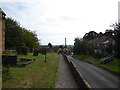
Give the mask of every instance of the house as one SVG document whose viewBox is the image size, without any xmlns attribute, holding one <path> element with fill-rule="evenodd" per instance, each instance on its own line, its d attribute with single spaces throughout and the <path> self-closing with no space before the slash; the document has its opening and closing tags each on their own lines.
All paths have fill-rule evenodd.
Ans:
<svg viewBox="0 0 120 90">
<path fill-rule="evenodd" d="M 94 39 L 89 41 L 88 43 L 91 50 L 95 53 L 99 53 L 103 55 L 112 54 L 114 54 L 113 46 L 115 41 L 114 42 L 113 36 L 113 32 L 107 32 L 102 35 L 100 34 L 99 33 L 98 37 L 97 37 Z"/>
<path fill-rule="evenodd" d="M 0 56 L 5 49 L 5 17 L 6 15 L 1 9 L 0 7 Z"/>
</svg>

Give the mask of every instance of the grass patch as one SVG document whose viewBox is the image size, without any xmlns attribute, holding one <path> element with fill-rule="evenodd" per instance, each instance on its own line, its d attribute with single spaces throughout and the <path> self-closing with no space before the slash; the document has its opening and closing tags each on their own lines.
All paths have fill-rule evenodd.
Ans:
<svg viewBox="0 0 120 90">
<path fill-rule="evenodd" d="M 120 63 L 120 59 L 115 59 L 110 62 L 107 64 L 101 64 L 101 58 L 94 58 L 93 56 L 87 55 L 75 55 L 77 56 L 73 56 L 73 57 L 81 60 L 92 64 L 105 69 L 118 75 L 120 75 L 120 68 L 118 64 Z"/>
<path fill-rule="evenodd" d="M 40 54 L 38 55 L 40 56 L 33 56 L 32 52 L 27 55 L 18 55 L 18 58 L 25 58 L 32 59 L 36 59 L 36 61 L 24 67 L 12 67 L 10 68 L 10 72 L 12 76 L 12 78 L 5 82 L 3 82 L 3 88 L 53 88 L 55 87 L 56 75 L 58 67 L 58 54 L 54 53 L 48 53 L 47 56 L 47 62 L 44 62 L 44 55 Z"/>
</svg>

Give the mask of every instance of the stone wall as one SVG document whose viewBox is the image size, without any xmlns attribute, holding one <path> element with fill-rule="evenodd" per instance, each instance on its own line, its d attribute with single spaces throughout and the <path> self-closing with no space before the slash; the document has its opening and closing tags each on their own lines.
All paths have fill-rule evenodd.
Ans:
<svg viewBox="0 0 120 90">
<path fill-rule="evenodd" d="M 2 53 L 5 49 L 5 19 L 1 18 L 0 19 L 0 54 L 2 54 Z M 1 14 L 1 13 L 0 12 L 0 14 Z"/>
<path fill-rule="evenodd" d="M 2 20 L 0 20 L 0 54 L 2 54 Z"/>
</svg>

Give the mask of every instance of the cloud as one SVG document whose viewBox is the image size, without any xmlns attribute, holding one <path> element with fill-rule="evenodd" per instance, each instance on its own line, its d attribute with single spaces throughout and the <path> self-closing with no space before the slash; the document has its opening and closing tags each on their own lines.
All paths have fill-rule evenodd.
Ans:
<svg viewBox="0 0 120 90">
<path fill-rule="evenodd" d="M 58 18 L 61 18 L 59 19 L 68 20 L 76 20 L 78 18 L 67 16 L 62 16 Z"/>
<path fill-rule="evenodd" d="M 28 29 L 32 30 L 36 30 L 36 32 L 38 36 L 41 40 L 41 43 L 46 44 L 51 41 L 54 44 L 59 44 L 64 43 L 64 39 L 65 37 L 69 38 L 67 43 L 72 44 L 74 43 L 74 38 L 78 36 L 79 37 L 83 37 L 84 34 L 92 30 L 93 32 L 93 30 L 97 32 L 104 32 L 106 28 L 107 30 L 111 24 L 118 20 L 117 8 L 118 9 L 117 5 L 119 0 L 98 0 L 73 0 L 3 0 L 5 1 L 2 0 L 2 9 L 4 10 L 8 17 L 10 17 L 17 20 L 21 25 L 22 26 Z"/>
</svg>

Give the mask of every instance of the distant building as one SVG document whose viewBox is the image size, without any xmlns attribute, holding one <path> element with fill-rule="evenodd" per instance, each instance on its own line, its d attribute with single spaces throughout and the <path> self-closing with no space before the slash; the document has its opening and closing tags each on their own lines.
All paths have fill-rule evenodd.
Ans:
<svg viewBox="0 0 120 90">
<path fill-rule="evenodd" d="M 5 17 L 6 15 L 1 9 L 0 7 L 0 54 L 2 54 L 2 53 L 5 49 Z"/>
<path fill-rule="evenodd" d="M 103 34 L 98 35 L 98 37 L 94 39 L 89 41 L 89 46 L 92 50 L 94 53 L 99 53 L 103 55 L 112 54 L 114 54 L 113 46 L 115 41 L 114 42 L 113 36 L 111 32 L 106 32 L 106 33 L 102 35 Z"/>
</svg>

